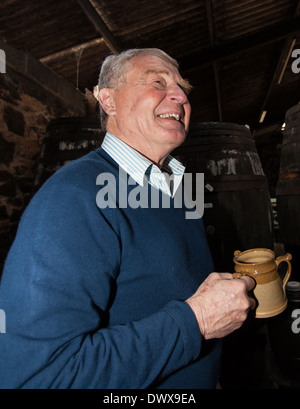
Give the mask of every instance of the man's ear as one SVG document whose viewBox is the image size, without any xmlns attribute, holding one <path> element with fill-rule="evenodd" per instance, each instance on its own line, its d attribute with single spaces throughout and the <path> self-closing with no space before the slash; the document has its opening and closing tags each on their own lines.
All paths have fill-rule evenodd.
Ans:
<svg viewBox="0 0 300 409">
<path fill-rule="evenodd" d="M 113 90 L 109 88 L 104 88 L 99 91 L 98 98 L 100 104 L 107 115 L 114 115 L 115 111 L 115 104 L 113 96 Z"/>
</svg>

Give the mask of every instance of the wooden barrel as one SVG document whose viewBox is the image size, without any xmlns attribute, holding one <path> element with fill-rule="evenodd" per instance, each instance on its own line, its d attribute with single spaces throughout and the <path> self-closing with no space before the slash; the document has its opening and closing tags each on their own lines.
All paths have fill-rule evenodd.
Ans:
<svg viewBox="0 0 300 409">
<path fill-rule="evenodd" d="M 270 197 L 267 180 L 263 172 L 261 164 L 251 132 L 246 126 L 229 123 L 207 122 L 192 124 L 186 141 L 182 146 L 176 149 L 173 153 L 186 167 L 186 173 L 204 173 L 204 181 L 205 189 L 204 194 L 205 206 L 203 218 L 207 234 L 208 241 L 214 261 L 216 271 L 233 271 L 233 254 L 235 250 L 244 250 L 256 247 L 264 247 L 272 249 L 274 245 L 273 226 L 273 220 Z"/>
<path fill-rule="evenodd" d="M 98 148 L 101 144 L 104 137 L 105 133 L 101 131 L 99 118 L 95 117 L 64 117 L 53 120 L 48 124 L 42 146 L 35 179 L 34 190 L 38 188 L 57 170 L 67 163 L 82 156 L 92 150 Z"/>
<path fill-rule="evenodd" d="M 280 371 L 280 375 L 278 378 L 279 383 L 283 381 L 287 385 L 292 389 L 293 388 L 300 389 L 300 282 L 294 281 L 288 281 L 286 288 L 288 303 L 286 310 L 277 316 L 267 320 L 270 343 L 276 362 Z"/>
<path fill-rule="evenodd" d="M 289 109 L 286 113 L 285 124 L 280 161 L 279 179 L 277 186 L 277 209 L 280 234 L 281 239 L 287 251 L 293 254 L 293 258 L 292 267 L 293 265 L 292 278 L 297 281 L 300 281 L 300 190 L 300 104 Z"/>
<path fill-rule="evenodd" d="M 273 228 L 273 218 L 268 183 L 263 171 L 252 134 L 246 126 L 230 123 L 207 122 L 192 124 L 186 141 L 182 146 L 176 149 L 173 153 L 186 167 L 186 173 L 204 173 L 204 197 L 205 205 L 203 218 L 208 240 L 215 266 L 215 271 L 224 272 L 234 272 L 233 254 L 235 250 L 245 250 L 250 248 L 261 247 L 273 249 L 274 245 Z M 248 319 L 242 328 L 223 339 L 222 369 L 220 381 L 222 388 L 256 388 L 261 381 L 260 377 L 264 370 L 262 360 L 257 366 L 257 357 L 260 353 L 261 342 L 259 334 L 261 320 L 256 320 L 251 313 Z"/>
</svg>

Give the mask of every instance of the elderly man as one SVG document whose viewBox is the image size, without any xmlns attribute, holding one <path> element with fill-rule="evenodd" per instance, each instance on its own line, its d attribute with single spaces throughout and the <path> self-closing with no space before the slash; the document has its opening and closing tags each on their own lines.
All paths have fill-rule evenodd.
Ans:
<svg viewBox="0 0 300 409">
<path fill-rule="evenodd" d="M 220 353 L 220 339 L 241 326 L 254 302 L 248 295 L 254 283 L 249 276 L 235 281 L 230 273 L 214 273 L 201 218 L 186 218 L 186 205 L 176 205 L 176 198 L 181 189 L 184 167 L 169 155 L 171 151 L 184 142 L 188 128 L 191 108 L 187 96 L 191 85 L 180 76 L 176 61 L 158 49 L 137 49 L 108 57 L 102 66 L 99 82 L 99 100 L 102 111 L 102 120 L 107 132 L 101 148 L 65 166 L 46 182 L 32 200 L 22 217 L 17 235 L 6 262 L 0 290 L 0 308 L 6 312 L 6 333 L 0 337 L 0 386 L 6 388 L 214 388 L 218 380 Z M 141 197 L 146 192 L 148 206 L 119 205 L 123 194 L 129 198 L 138 185 Z M 161 205 L 167 196 L 170 206 Z M 152 207 L 154 195 L 159 201 Z M 102 186 L 103 174 L 108 182 Z M 107 195 L 99 194 L 104 187 Z M 109 195 L 111 203 L 104 198 Z"/>
</svg>

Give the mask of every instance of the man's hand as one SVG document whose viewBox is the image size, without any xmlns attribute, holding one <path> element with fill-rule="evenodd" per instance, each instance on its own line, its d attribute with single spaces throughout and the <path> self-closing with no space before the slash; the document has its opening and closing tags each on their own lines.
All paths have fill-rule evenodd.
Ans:
<svg viewBox="0 0 300 409">
<path fill-rule="evenodd" d="M 252 278 L 245 276 L 240 279 L 234 279 L 231 273 L 211 273 L 201 285 L 193 296 L 186 300 L 187 304 L 191 307 L 196 317 L 201 333 L 205 339 L 221 338 L 240 328 L 247 317 L 249 310 L 255 308 L 256 304 L 255 300 L 248 296 L 248 292 L 252 290 L 255 286 L 255 282 Z"/>
</svg>

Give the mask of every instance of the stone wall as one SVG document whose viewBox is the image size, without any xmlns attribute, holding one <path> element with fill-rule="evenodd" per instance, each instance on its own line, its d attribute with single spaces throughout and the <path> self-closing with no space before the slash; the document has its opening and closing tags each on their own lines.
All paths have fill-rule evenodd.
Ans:
<svg viewBox="0 0 300 409">
<path fill-rule="evenodd" d="M 14 238 L 20 217 L 32 196 L 33 190 L 33 183 L 38 159 L 47 124 L 53 119 L 61 117 L 85 116 L 86 112 L 85 96 L 78 90 L 58 76 L 50 69 L 28 55 L 12 48 L 0 41 L 0 49 L 4 50 L 6 58 L 6 73 L 0 73 L 0 275 L 7 252 Z"/>
</svg>

